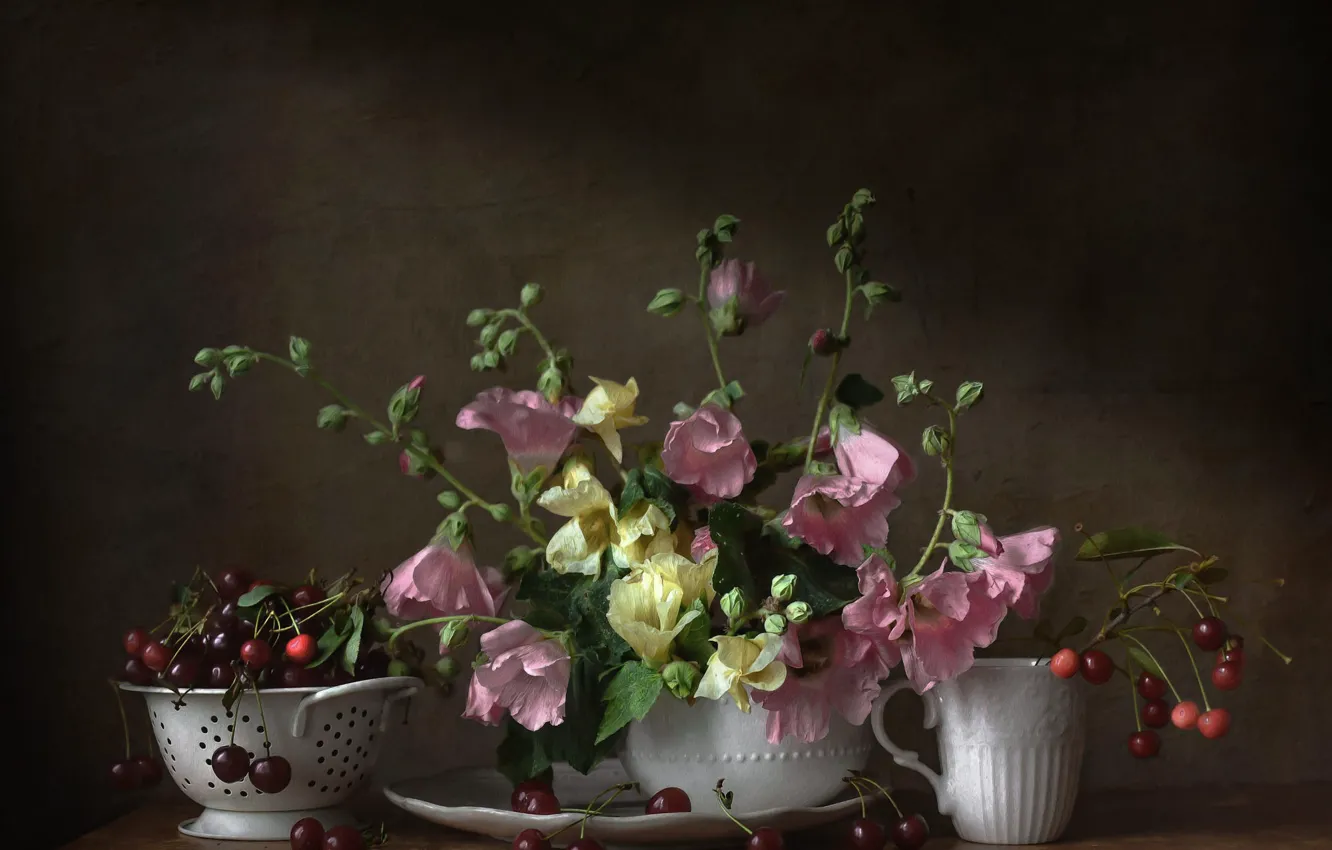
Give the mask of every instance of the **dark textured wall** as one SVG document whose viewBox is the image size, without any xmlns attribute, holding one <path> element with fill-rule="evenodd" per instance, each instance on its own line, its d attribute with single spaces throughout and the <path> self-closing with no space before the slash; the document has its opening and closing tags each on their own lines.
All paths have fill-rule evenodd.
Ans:
<svg viewBox="0 0 1332 850">
<path fill-rule="evenodd" d="M 655 289 L 693 280 L 692 233 L 723 211 L 745 220 L 735 254 L 757 260 L 790 301 L 768 327 L 724 346 L 726 365 L 751 393 L 743 412 L 754 437 L 804 433 L 814 393 L 794 387 L 807 335 L 839 318 L 841 290 L 822 231 L 854 188 L 874 188 L 872 267 L 905 290 L 907 302 L 855 325 L 854 367 L 880 381 L 912 368 L 949 386 L 966 377 L 986 380 L 989 396 L 962 433 L 960 499 L 1001 526 L 1152 523 L 1222 557 L 1234 573 L 1238 614 L 1300 656 L 1290 671 L 1255 646 L 1229 739 L 1171 738 L 1159 763 L 1132 763 L 1123 748 L 1132 723 L 1123 687 L 1095 695 L 1090 787 L 1332 777 L 1320 710 L 1326 703 L 1329 514 L 1326 316 L 1316 295 L 1327 283 L 1327 199 L 1315 116 L 1325 22 L 1291 4 L 733 3 L 506 4 L 168 3 L 10 3 L 5 10 L 4 195 L 9 248 L 9 620 L 25 662 L 8 670 L 26 717 L 18 752 L 36 769 L 34 784 L 67 833 L 117 807 L 100 782 L 119 745 L 114 711 L 101 677 L 117 662 L 119 629 L 155 619 L 169 578 L 236 562 L 276 575 L 390 567 L 426 540 L 440 515 L 427 488 L 398 475 L 391 455 L 313 429 L 316 389 L 264 368 L 244 377 L 220 404 L 185 391 L 195 349 L 234 341 L 278 348 L 293 330 L 313 339 L 318 360 L 354 396 L 376 403 L 413 373 L 430 375 L 425 408 L 459 474 L 490 495 L 506 487 L 496 441 L 451 428 L 452 412 L 491 380 L 467 371 L 469 308 L 511 302 L 524 280 L 548 285 L 542 323 L 575 351 L 580 372 L 641 381 L 655 428 L 708 381 L 707 354 L 692 320 L 660 321 L 641 309 Z M 409 772 L 486 758 L 490 740 L 457 722 L 459 699 L 422 710 L 392 769 Z M 941 476 L 929 465 L 893 519 L 898 553 L 920 547 L 937 504 Z M 1108 601 L 1101 571 L 1065 561 L 1048 607 L 1059 618 Z M 921 411 L 881 409 L 875 421 L 911 444 L 926 420 Z M 509 541 L 491 536 L 482 551 L 493 559 Z M 1281 594 L 1256 582 L 1285 576 Z M 894 707 L 905 727 L 919 708 Z"/>
</svg>

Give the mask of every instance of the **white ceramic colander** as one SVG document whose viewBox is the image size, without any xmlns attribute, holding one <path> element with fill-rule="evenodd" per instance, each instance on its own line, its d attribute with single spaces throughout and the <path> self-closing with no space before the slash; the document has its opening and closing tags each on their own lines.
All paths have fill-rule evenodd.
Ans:
<svg viewBox="0 0 1332 850">
<path fill-rule="evenodd" d="M 178 696 L 166 688 L 120 685 L 125 690 L 144 694 L 162 760 L 179 789 L 206 809 L 199 817 L 180 823 L 180 832 L 193 837 L 250 840 L 287 840 L 292 825 L 301 818 L 315 816 L 327 827 L 354 821 L 350 816 L 336 807 L 366 783 L 380 754 L 392 702 L 413 696 L 424 683 L 414 677 L 389 677 L 324 688 L 262 690 L 262 713 L 253 693 L 247 692 L 228 710 L 223 707 L 223 689 L 198 689 Z M 289 786 L 277 794 L 263 794 L 248 779 L 232 784 L 223 783 L 211 770 L 212 753 L 229 742 L 235 725 L 235 743 L 245 748 L 253 759 L 264 756 L 265 719 L 272 755 L 286 757 L 293 771 Z"/>
</svg>

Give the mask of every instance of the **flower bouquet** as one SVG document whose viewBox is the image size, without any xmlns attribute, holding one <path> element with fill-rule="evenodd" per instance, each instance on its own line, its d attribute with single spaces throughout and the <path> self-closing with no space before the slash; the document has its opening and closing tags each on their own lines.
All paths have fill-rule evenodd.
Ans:
<svg viewBox="0 0 1332 850">
<path fill-rule="evenodd" d="M 316 424 L 333 432 L 354 425 L 370 445 L 394 447 L 404 475 L 443 483 L 435 498 L 447 512 L 428 545 L 384 577 L 381 592 L 395 622 L 387 644 L 392 656 L 411 633 L 434 630 L 442 657 L 434 671 L 446 681 L 462 674 L 454 653 L 479 632 L 480 651 L 471 665 L 465 717 L 505 728 L 499 767 L 516 782 L 539 776 L 557 761 L 586 772 L 614 750 L 626 726 L 645 717 L 659 700 L 730 700 L 739 712 L 764 711 L 768 741 L 817 741 L 828 733 L 831 715 L 863 725 L 884 679 L 900 664 L 919 693 L 970 668 L 976 648 L 990 645 L 1009 610 L 1030 618 L 1049 583 L 1058 532 L 1050 526 L 998 537 L 982 514 L 956 506 L 954 485 L 960 423 L 983 398 L 983 384 L 970 380 L 947 392 L 913 372 L 890 379 L 897 404 L 926 404 L 940 415 L 921 435 L 920 448 L 942 467 L 943 503 L 914 556 L 899 563 L 888 549 L 889 516 L 918 470 L 906 449 L 871 425 L 871 412 L 886 394 L 861 374 L 844 372 L 857 305 L 871 311 L 901 297 L 893 286 L 874 280 L 865 265 L 866 215 L 875 203 L 870 191 L 859 190 L 825 232 L 845 298 L 840 327 L 816 330 L 808 340 L 804 369 L 824 372 L 808 433 L 763 441 L 742 423 L 743 389 L 723 368 L 723 343 L 759 328 L 784 300 L 751 264 L 727 258 L 740 222 L 727 214 L 696 235 L 697 290 L 663 289 L 647 305 L 657 316 L 697 315 L 711 357 L 711 385 L 695 403 L 679 403 L 663 436 L 631 444 L 649 421 L 638 412 L 640 386 L 636 379 L 575 381 L 572 357 L 539 330 L 534 314 L 543 288 L 527 283 L 516 307 L 474 309 L 466 323 L 480 330 L 472 370 L 507 371 L 527 342 L 539 350 L 534 389 L 489 388 L 457 412 L 457 427 L 496 433 L 506 450 L 511 486 L 507 499 L 484 496 L 459 479 L 418 419 L 426 380 L 419 376 L 394 391 L 382 416 L 349 400 L 315 367 L 309 342 L 293 336 L 285 356 L 236 345 L 199 351 L 191 387 L 221 397 L 229 381 L 262 362 L 281 366 L 330 393 Z M 478 517 L 513 526 L 528 540 L 505 554 L 502 569 L 477 566 L 473 522 Z M 793 492 L 773 491 L 779 481 L 792 479 Z"/>
</svg>

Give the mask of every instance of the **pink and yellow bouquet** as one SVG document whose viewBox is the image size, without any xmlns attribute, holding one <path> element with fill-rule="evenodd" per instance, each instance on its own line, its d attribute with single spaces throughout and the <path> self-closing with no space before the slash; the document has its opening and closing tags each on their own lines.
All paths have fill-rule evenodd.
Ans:
<svg viewBox="0 0 1332 850">
<path fill-rule="evenodd" d="M 260 362 L 275 363 L 324 388 L 334 399 L 317 414 L 318 427 L 339 432 L 352 423 L 370 445 L 393 445 L 404 475 L 444 482 L 436 497 L 447 513 L 428 545 L 386 575 L 380 588 L 391 621 L 376 627 L 396 655 L 408 632 L 429 627 L 438 633 L 440 660 L 427 672 L 448 683 L 462 674 L 454 655 L 477 632 L 481 648 L 470 668 L 465 717 L 507 728 L 499 762 L 511 779 L 523 780 L 562 760 L 585 772 L 611 752 L 627 724 L 646 716 L 658 699 L 732 700 L 743 713 L 761 705 L 771 742 L 792 735 L 810 743 L 826 735 L 833 712 L 855 725 L 865 722 L 882 683 L 899 664 L 918 693 L 969 669 L 976 649 L 990 645 L 1009 610 L 1031 619 L 1052 577 L 1051 560 L 1060 535 L 1049 526 L 1000 537 L 981 514 L 956 507 L 954 484 L 959 422 L 982 400 L 983 384 L 969 380 L 946 394 L 913 373 L 891 378 L 897 404 L 928 404 L 941 415 L 921 436 L 920 449 L 943 467 L 944 491 L 937 522 L 911 560 L 899 564 L 889 550 L 889 515 L 919 473 L 906 448 L 872 426 L 870 412 L 885 394 L 859 373 L 843 374 L 854 308 L 899 300 L 896 288 L 873 280 L 864 265 L 865 217 L 875 198 L 861 189 L 842 210 L 825 235 L 846 292 L 841 326 L 812 333 L 805 365 L 827 365 L 809 434 L 770 442 L 752 437 L 742 418 L 744 391 L 722 368 L 722 343 L 760 327 L 784 301 L 752 264 L 725 258 L 740 222 L 727 214 L 696 236 L 697 291 L 661 290 L 647 309 L 662 317 L 697 313 L 711 356 L 713 385 L 696 404 L 681 403 L 660 441 L 628 442 L 650 424 L 638 411 L 640 383 L 632 376 L 575 380 L 571 355 L 548 340 L 532 318 L 543 289 L 528 283 L 516 308 L 473 309 L 466 324 L 479 329 L 475 371 L 505 370 L 526 337 L 540 352 L 533 389 L 489 388 L 460 409 L 456 426 L 495 433 L 507 451 L 510 497 L 493 501 L 460 482 L 417 419 L 426 382 L 419 376 L 395 390 L 383 419 L 347 399 L 313 366 L 309 342 L 293 336 L 286 357 L 237 346 L 199 351 L 192 389 L 208 388 L 219 398 L 228 380 Z M 471 522 L 479 516 L 514 526 L 531 542 L 508 551 L 501 569 L 477 565 Z M 792 493 L 768 497 L 783 473 L 799 473 Z M 324 649 L 351 638 L 332 624 L 318 642 Z"/>
</svg>

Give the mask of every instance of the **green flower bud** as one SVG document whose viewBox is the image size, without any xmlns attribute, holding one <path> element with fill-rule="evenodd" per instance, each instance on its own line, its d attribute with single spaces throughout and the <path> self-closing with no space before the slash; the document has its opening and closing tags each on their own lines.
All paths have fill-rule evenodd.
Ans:
<svg viewBox="0 0 1332 850">
<path fill-rule="evenodd" d="M 456 511 L 447 516 L 440 524 L 437 529 L 437 536 L 447 540 L 454 549 L 461 547 L 471 536 L 471 525 L 462 511 Z"/>
<path fill-rule="evenodd" d="M 371 633 L 374 638 L 381 642 L 387 642 L 391 636 L 393 628 L 389 620 L 385 616 L 380 616 L 371 619 Z"/>
<path fill-rule="evenodd" d="M 733 588 L 723 596 L 720 605 L 723 612 L 729 619 L 735 619 L 744 615 L 746 611 L 747 605 L 743 592 L 738 588 Z"/>
<path fill-rule="evenodd" d="M 967 381 L 958 386 L 956 393 L 956 406 L 959 411 L 967 409 L 975 405 L 983 397 L 983 386 L 982 382 Z"/>
<path fill-rule="evenodd" d="M 484 347 L 488 348 L 494 345 L 500 334 L 500 324 L 497 322 L 492 322 L 484 327 L 480 333 L 479 338 L 479 343 Z"/>
<path fill-rule="evenodd" d="M 450 490 L 446 490 L 436 495 L 437 500 L 442 507 L 451 510 L 458 508 L 461 503 L 461 497 L 457 492 Z"/>
<path fill-rule="evenodd" d="M 440 677 L 446 681 L 450 681 L 457 677 L 460 671 L 460 666 L 456 660 L 449 656 L 443 656 L 434 664 L 434 670 Z"/>
<path fill-rule="evenodd" d="M 773 577 L 771 584 L 771 595 L 783 602 L 789 601 L 793 598 L 795 589 L 797 582 L 797 576 L 790 574 L 784 574 Z"/>
<path fill-rule="evenodd" d="M 484 324 L 490 320 L 493 314 L 492 310 L 482 308 L 478 308 L 471 311 L 468 315 L 466 321 L 467 326 L 478 327 Z"/>
<path fill-rule="evenodd" d="M 558 367 L 550 367 L 543 371 L 539 377 L 537 384 L 538 390 L 545 396 L 547 400 L 553 403 L 561 397 L 565 384 L 564 373 Z"/>
<path fill-rule="evenodd" d="M 741 334 L 744 329 L 744 320 L 740 313 L 737 297 L 732 297 L 722 305 L 710 311 L 709 318 L 714 330 L 718 333 L 725 336 L 733 336 Z"/>
<path fill-rule="evenodd" d="M 691 697 L 701 678 L 698 666 L 692 663 L 678 660 L 668 664 L 663 668 L 661 673 L 667 689 L 677 698 L 684 699 Z"/>
<path fill-rule="evenodd" d="M 787 619 L 792 623 L 800 624 L 809 620 L 812 615 L 812 609 L 808 603 L 801 601 L 796 601 L 787 606 L 784 613 Z"/>
<path fill-rule="evenodd" d="M 520 300 L 523 307 L 531 307 L 539 304 L 542 299 L 544 293 L 542 287 L 536 283 L 528 283 L 521 289 Z"/>
<path fill-rule="evenodd" d="M 387 675 L 391 677 L 397 677 L 410 676 L 412 671 L 409 665 L 404 661 L 400 659 L 392 659 L 389 664 L 387 670 Z"/>
<path fill-rule="evenodd" d="M 336 404 L 331 404 L 320 409 L 317 416 L 317 428 L 339 432 L 344 429 L 348 413 L 346 409 Z"/>
<path fill-rule="evenodd" d="M 778 614 L 770 614 L 765 618 L 764 625 L 764 629 L 767 633 L 775 635 L 780 635 L 784 634 L 787 628 L 787 623 L 786 618 Z"/>
<path fill-rule="evenodd" d="M 441 629 L 439 645 L 441 653 L 446 653 L 448 649 L 455 649 L 464 645 L 470 636 L 470 631 L 466 620 L 459 619 L 446 622 Z"/>
<path fill-rule="evenodd" d="M 686 303 L 686 297 L 681 290 L 673 288 L 666 288 L 658 291 L 647 307 L 648 312 L 664 317 L 670 317 L 681 311 Z"/>
<path fill-rule="evenodd" d="M 211 371 L 197 374 L 193 376 L 189 384 L 189 390 L 192 392 L 200 390 L 207 386 L 213 375 Z"/>
<path fill-rule="evenodd" d="M 221 359 L 221 352 L 214 348 L 203 348 L 195 355 L 194 362 L 199 365 L 205 367 L 212 367 L 218 365 Z"/>
<path fill-rule="evenodd" d="M 925 429 L 922 435 L 922 447 L 928 456 L 938 456 L 944 454 L 949 448 L 951 441 L 947 432 L 941 427 L 937 425 L 932 425 Z"/>
<path fill-rule="evenodd" d="M 469 365 L 472 371 L 481 372 L 486 368 L 483 355 L 477 354 L 471 357 Z"/>
<path fill-rule="evenodd" d="M 494 504 L 488 509 L 491 517 L 498 522 L 506 522 L 511 518 L 512 514 L 511 510 L 507 504 Z"/>
</svg>

